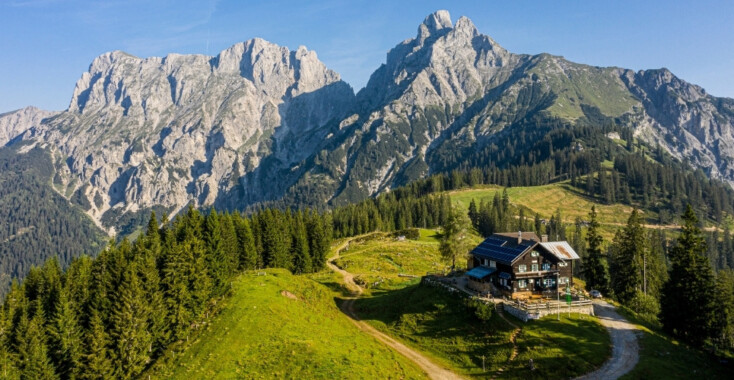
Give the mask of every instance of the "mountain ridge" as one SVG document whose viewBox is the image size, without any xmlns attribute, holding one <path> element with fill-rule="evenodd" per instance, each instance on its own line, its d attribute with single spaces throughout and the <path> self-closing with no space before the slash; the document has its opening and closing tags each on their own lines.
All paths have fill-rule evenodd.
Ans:
<svg viewBox="0 0 734 380">
<path fill-rule="evenodd" d="M 414 36 L 396 45 L 358 93 L 318 59 L 316 53 L 301 46 L 293 51 L 257 38 L 233 45 L 215 56 L 170 54 L 165 57 L 139 58 L 117 50 L 98 56 L 77 82 L 68 110 L 43 117 L 41 122 L 9 122 L 0 115 L 0 135 L 10 139 L 30 140 L 52 151 L 58 176 L 56 184 L 63 194 L 79 192 L 91 206 L 86 213 L 110 227 L 123 215 L 140 212 L 161 205 L 173 213 L 190 203 L 235 209 L 283 198 L 296 205 L 343 204 L 362 199 L 431 174 L 453 169 L 452 157 L 484 149 L 516 122 L 540 115 L 576 122 L 590 108 L 633 129 L 636 137 L 652 145 L 659 143 L 669 154 L 703 170 L 711 177 L 734 182 L 734 99 L 712 97 L 701 88 L 681 80 L 665 69 L 635 71 L 613 67 L 598 67 L 574 63 L 550 54 L 531 55 L 510 53 L 490 37 L 480 33 L 468 17 L 460 17 L 454 25 L 448 11 L 438 11 L 426 17 Z"/>
</svg>

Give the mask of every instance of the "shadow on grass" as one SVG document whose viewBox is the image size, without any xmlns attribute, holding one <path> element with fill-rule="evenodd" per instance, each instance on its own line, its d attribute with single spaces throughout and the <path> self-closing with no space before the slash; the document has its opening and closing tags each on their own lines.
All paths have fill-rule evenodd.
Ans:
<svg viewBox="0 0 734 380">
<path fill-rule="evenodd" d="M 513 328 L 496 315 L 486 322 L 480 321 L 464 304 L 462 299 L 458 295 L 449 293 L 444 290 L 418 284 L 414 284 L 395 290 L 375 290 L 370 297 L 363 297 L 354 301 L 354 310 L 360 318 L 392 336 L 398 337 L 422 351 L 430 354 L 446 365 L 464 374 L 471 375 L 486 375 L 505 363 L 511 354 L 512 348 L 510 337 Z M 482 373 L 482 355 L 487 371 Z M 342 300 L 337 298 L 336 302 L 339 307 Z"/>
</svg>

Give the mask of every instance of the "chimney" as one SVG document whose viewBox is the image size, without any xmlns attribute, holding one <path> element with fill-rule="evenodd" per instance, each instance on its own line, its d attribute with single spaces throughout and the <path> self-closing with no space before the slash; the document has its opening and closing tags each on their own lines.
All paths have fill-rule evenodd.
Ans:
<svg viewBox="0 0 734 380">
<path fill-rule="evenodd" d="M 518 234 L 518 238 L 517 243 L 518 245 L 522 243 L 522 231 L 519 231 Z"/>
<path fill-rule="evenodd" d="M 548 242 L 548 235 L 544 234 L 542 235 L 541 236 L 541 242 Z"/>
</svg>

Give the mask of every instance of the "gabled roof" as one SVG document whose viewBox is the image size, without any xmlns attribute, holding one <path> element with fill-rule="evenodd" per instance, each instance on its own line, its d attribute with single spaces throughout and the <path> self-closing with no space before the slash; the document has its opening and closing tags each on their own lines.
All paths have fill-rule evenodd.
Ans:
<svg viewBox="0 0 734 380">
<path fill-rule="evenodd" d="M 561 260 L 573 260 L 580 259 L 579 255 L 575 252 L 573 248 L 565 241 L 559 241 L 555 242 L 544 242 L 539 244 L 547 250 L 556 257 Z"/>
<path fill-rule="evenodd" d="M 537 244 L 537 240 L 526 239 L 522 239 L 518 245 L 518 233 L 508 233 L 506 234 L 494 234 L 486 239 L 471 251 L 471 254 L 483 258 L 485 258 L 509 265 L 516 259 L 521 256 L 524 252 L 528 251 Z M 529 235 L 537 235 L 530 233 L 526 233 Z M 523 233 L 523 238 L 526 236 Z"/>
</svg>

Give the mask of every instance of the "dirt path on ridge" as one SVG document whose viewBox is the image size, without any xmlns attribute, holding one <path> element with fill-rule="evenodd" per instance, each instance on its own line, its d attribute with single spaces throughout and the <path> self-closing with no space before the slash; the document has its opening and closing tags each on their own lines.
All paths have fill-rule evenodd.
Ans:
<svg viewBox="0 0 734 380">
<path fill-rule="evenodd" d="M 612 346 L 612 355 L 602 367 L 597 370 L 577 378 L 575 380 L 610 379 L 616 379 L 627 373 L 635 367 L 639 359 L 639 348 L 636 334 L 637 330 L 636 326 L 630 323 L 622 316 L 614 310 L 614 306 L 604 301 L 598 303 L 594 302 L 594 311 L 600 322 L 606 327 L 610 334 Z"/>
<path fill-rule="evenodd" d="M 362 288 L 354 282 L 354 275 L 340 268 L 334 264 L 334 261 L 339 258 L 340 252 L 348 246 L 352 239 L 350 239 L 337 248 L 335 254 L 327 262 L 328 267 L 342 276 L 347 287 L 355 296 L 347 299 L 341 304 L 341 309 L 360 330 L 372 336 L 385 345 L 396 351 L 418 365 L 431 379 L 438 380 L 446 380 L 463 379 L 449 370 L 442 367 L 434 363 L 429 359 L 418 352 L 408 347 L 376 329 L 359 318 L 354 311 L 354 302 L 362 293 Z"/>
</svg>

